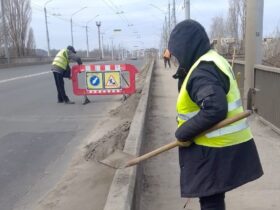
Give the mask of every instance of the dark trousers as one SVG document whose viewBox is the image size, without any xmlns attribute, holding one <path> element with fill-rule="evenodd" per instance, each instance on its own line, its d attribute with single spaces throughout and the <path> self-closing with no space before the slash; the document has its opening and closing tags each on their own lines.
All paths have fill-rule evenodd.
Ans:
<svg viewBox="0 0 280 210">
<path fill-rule="evenodd" d="M 57 73 L 58 72 L 53 72 L 54 77 L 57 90 L 58 94 L 57 95 L 58 102 L 68 102 L 69 100 L 69 99 L 65 92 L 64 83 L 63 74 Z"/>
<path fill-rule="evenodd" d="M 225 200 L 224 202 L 225 197 L 225 193 L 219 193 L 221 194 L 217 194 L 205 197 L 201 197 L 199 198 L 200 202 L 201 210 L 225 210 Z"/>
<path fill-rule="evenodd" d="M 165 58 L 164 56 L 164 64 L 166 69 L 166 65 L 168 62 L 169 69 L 171 67 L 170 60 L 169 58 Z"/>
</svg>

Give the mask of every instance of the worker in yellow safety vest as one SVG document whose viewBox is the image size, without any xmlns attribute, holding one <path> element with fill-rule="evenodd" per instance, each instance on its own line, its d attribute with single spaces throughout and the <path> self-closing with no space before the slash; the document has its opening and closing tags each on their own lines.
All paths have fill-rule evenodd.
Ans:
<svg viewBox="0 0 280 210">
<path fill-rule="evenodd" d="M 63 49 L 60 50 L 55 57 L 52 63 L 52 70 L 54 77 L 57 90 L 57 102 L 59 103 L 70 104 L 74 104 L 74 102 L 69 100 L 68 96 L 66 94 L 64 84 L 64 79 L 62 78 L 67 78 L 71 79 L 71 73 L 69 63 L 71 60 L 77 62 L 80 66 L 82 63 L 81 58 L 76 55 L 76 52 L 73 46 L 68 46 L 67 48 Z M 85 98 L 85 102 L 89 102 L 87 98 Z"/>
<path fill-rule="evenodd" d="M 175 26 L 170 36 L 168 48 L 171 53 L 177 60 L 179 64 L 179 93 L 177 101 L 177 115 L 178 126 L 175 135 L 180 144 L 179 150 L 179 154 L 181 197 L 198 197 L 200 201 L 201 210 L 225 210 L 225 194 L 226 192 L 258 178 L 264 174 L 250 128 L 246 119 L 242 120 L 220 129 L 207 134 L 199 135 L 217 123 L 229 117 L 231 117 L 243 111 L 242 103 L 239 91 L 235 77 L 230 65 L 224 58 L 215 51 L 211 49 L 209 39 L 202 25 L 193 20 L 185 20 Z"/>
<path fill-rule="evenodd" d="M 166 69 L 166 65 L 168 64 L 169 68 L 171 68 L 170 59 L 171 59 L 171 55 L 168 49 L 165 49 L 163 53 L 164 65 Z"/>
</svg>

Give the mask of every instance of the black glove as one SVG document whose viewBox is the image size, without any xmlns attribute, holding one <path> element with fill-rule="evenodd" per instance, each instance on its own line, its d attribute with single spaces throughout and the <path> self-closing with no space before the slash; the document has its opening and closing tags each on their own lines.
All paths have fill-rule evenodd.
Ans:
<svg viewBox="0 0 280 210">
<path fill-rule="evenodd" d="M 185 69 L 179 66 L 179 67 L 176 72 L 172 77 L 175 79 L 184 79 L 186 77 L 186 73 Z"/>
<path fill-rule="evenodd" d="M 187 147 L 191 146 L 192 142 L 193 141 L 183 141 L 177 140 L 177 143 L 179 147 Z"/>
<path fill-rule="evenodd" d="M 177 73 L 176 73 L 173 75 L 171 76 L 175 79 L 178 79 L 179 78 L 179 74 Z"/>
<path fill-rule="evenodd" d="M 63 77 L 65 78 L 69 78 L 67 79 L 71 78 L 71 71 L 70 70 L 66 70 L 64 71 L 63 72 Z"/>
<path fill-rule="evenodd" d="M 80 57 L 77 62 L 79 65 L 82 65 L 82 61 Z"/>
</svg>

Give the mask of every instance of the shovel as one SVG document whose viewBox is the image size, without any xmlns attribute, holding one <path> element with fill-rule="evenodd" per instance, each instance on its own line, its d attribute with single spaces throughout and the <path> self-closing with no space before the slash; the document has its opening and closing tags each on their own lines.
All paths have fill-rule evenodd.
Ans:
<svg viewBox="0 0 280 210">
<path fill-rule="evenodd" d="M 134 158 L 136 157 L 132 155 L 124 152 L 120 150 L 117 150 L 110 155 L 108 157 L 104 159 L 99 161 L 101 163 L 107 166 L 117 169 L 121 169 L 135 165 L 141 162 L 157 155 L 164 152 L 176 147 L 180 145 L 179 144 L 177 140 L 152 151 L 141 156 Z M 235 122 L 250 116 L 251 112 L 252 111 L 245 111 L 243 112 L 238 114 L 233 117 L 229 118 L 226 119 L 218 123 L 211 128 L 204 132 L 199 135 L 202 135 L 208 133 L 221 128 L 225 126 L 229 125 Z M 192 143 L 191 141 L 190 144 Z"/>
</svg>

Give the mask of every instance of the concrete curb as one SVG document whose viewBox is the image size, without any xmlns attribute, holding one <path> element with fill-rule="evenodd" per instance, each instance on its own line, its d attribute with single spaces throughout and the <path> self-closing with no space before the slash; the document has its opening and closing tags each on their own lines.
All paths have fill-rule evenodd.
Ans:
<svg viewBox="0 0 280 210">
<path fill-rule="evenodd" d="M 116 170 L 116 172 L 110 188 L 104 210 L 129 210 L 133 209 L 134 205 L 138 202 L 134 195 L 137 188 L 137 174 L 141 173 L 141 165 L 137 165 L 129 168 Z M 125 145 L 124 152 L 137 156 L 139 156 L 143 140 L 145 128 L 146 112 L 148 108 L 148 104 L 150 93 L 151 80 L 155 61 L 153 60 L 149 68 L 143 89 L 142 90 L 141 97 L 135 113 Z"/>
</svg>

